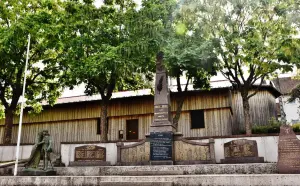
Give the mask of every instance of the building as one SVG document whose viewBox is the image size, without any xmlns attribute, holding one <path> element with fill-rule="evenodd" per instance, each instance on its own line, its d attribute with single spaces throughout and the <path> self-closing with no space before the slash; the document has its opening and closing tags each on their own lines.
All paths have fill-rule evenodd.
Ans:
<svg viewBox="0 0 300 186">
<path fill-rule="evenodd" d="M 100 106 L 101 98 L 98 94 L 94 96 L 85 96 L 67 97 L 58 99 L 56 105 L 52 107 L 45 105 L 42 113 L 35 115 L 29 115 L 25 113 L 23 120 L 22 137 L 21 143 L 34 143 L 37 134 L 39 130 L 47 129 L 54 138 L 54 150 L 60 153 L 60 143 L 76 143 L 99 142 L 101 133 L 100 128 Z M 192 90 L 184 93 L 186 97 L 179 122 L 177 131 L 182 133 L 184 137 L 193 137 L 226 136 L 239 133 L 244 130 L 243 121 L 242 99 L 239 93 L 233 90 L 228 82 L 214 82 L 210 91 Z M 145 135 L 149 133 L 149 127 L 153 120 L 154 105 L 153 107 L 154 97 L 150 90 L 120 92 L 114 93 L 108 109 L 108 137 L 109 141 L 136 141 L 145 138 Z M 250 99 L 251 122 L 255 125 L 267 125 L 269 119 L 276 116 L 276 105 L 275 100 L 280 94 L 275 88 L 270 85 L 264 85 L 256 95 Z M 171 94 L 171 110 L 175 115 L 176 99 L 181 95 L 174 90 Z M 18 116 L 14 121 L 15 127 L 13 127 L 13 143 L 16 143 L 17 137 L 17 132 Z M 0 140 L 2 140 L 4 120 L 0 120 Z"/>
<path fill-rule="evenodd" d="M 299 108 L 300 104 L 299 100 L 294 100 L 293 102 L 289 102 L 288 100 L 290 97 L 290 95 L 291 91 L 299 85 L 300 85 L 300 80 L 292 77 L 281 77 L 283 78 L 279 78 L 272 81 L 277 89 L 280 90 L 281 94 L 282 94 L 283 108 L 284 111 L 286 116 L 287 123 L 291 124 L 298 123 L 300 122 L 300 117 Z M 278 108 L 279 111 L 280 109 L 279 100 L 277 100 Z M 279 112 L 278 112 L 279 114 L 281 113 Z"/>
</svg>

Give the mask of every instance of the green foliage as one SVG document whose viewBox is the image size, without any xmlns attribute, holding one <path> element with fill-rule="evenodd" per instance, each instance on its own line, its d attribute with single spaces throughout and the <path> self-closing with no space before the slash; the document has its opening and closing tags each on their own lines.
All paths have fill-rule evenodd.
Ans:
<svg viewBox="0 0 300 186">
<path fill-rule="evenodd" d="M 62 45 L 60 41 L 60 33 L 62 26 L 59 22 L 59 17 L 61 9 L 59 1 L 53 0 L 42 1 L 26 0 L 17 1 L 14 0 L 10 1 L 0 1 L 0 8 L 0 82 L 0 104 L 7 109 L 15 110 L 17 106 L 19 98 L 22 92 L 24 71 L 26 55 L 28 34 L 31 34 L 31 39 L 25 98 L 27 106 L 35 105 L 39 103 L 43 100 L 48 100 L 49 104 L 54 104 L 55 100 L 59 96 L 62 84 L 61 74 L 65 69 L 63 65 L 57 60 L 57 56 L 61 53 Z"/>
<path fill-rule="evenodd" d="M 280 132 L 280 128 L 281 124 L 279 121 L 274 118 L 271 118 L 269 121 L 268 125 L 258 126 L 259 125 L 254 125 L 252 128 L 252 133 L 255 134 L 261 134 L 274 133 L 278 133 Z"/>
<path fill-rule="evenodd" d="M 0 119 L 3 119 L 5 117 L 5 113 L 4 112 L 5 108 L 1 105 L 0 106 Z"/>
<path fill-rule="evenodd" d="M 185 0 L 182 9 L 185 14 L 185 21 L 190 22 L 197 20 L 198 27 L 202 30 L 204 38 L 209 39 L 217 39 L 219 46 L 213 50 L 218 57 L 219 61 L 223 68 L 222 73 L 241 93 L 243 99 L 244 119 L 247 134 L 251 133 L 250 117 L 249 112 L 249 99 L 257 93 L 258 89 L 249 95 L 249 91 L 253 88 L 254 83 L 262 84 L 264 80 L 270 77 L 277 71 L 291 71 L 294 64 L 299 64 L 300 56 L 300 49 L 299 40 L 296 36 L 299 32 L 297 25 L 292 23 L 289 18 L 292 11 L 296 11 L 295 6 L 296 1 L 292 0 L 266 0 L 262 1 L 258 0 L 254 0 L 250 1 L 246 0 L 201 0 L 197 1 L 191 0 Z"/>
<path fill-rule="evenodd" d="M 277 120 L 274 118 L 270 119 L 270 120 L 268 125 L 260 126 L 253 126 L 252 131 L 253 134 L 261 134 L 276 133 L 280 133 L 280 130 L 281 122 Z M 300 132 L 300 124 L 293 124 L 292 127 L 294 132 Z"/>
<path fill-rule="evenodd" d="M 66 13 L 62 16 L 66 23 L 65 34 L 62 39 L 65 44 L 62 60 L 66 62 L 69 66 L 68 84 L 71 88 L 75 85 L 82 83 L 86 85 L 85 93 L 89 95 L 100 93 L 102 100 L 102 107 L 101 118 L 107 118 L 107 106 L 113 91 L 130 90 L 150 87 L 150 82 L 153 78 L 152 72 L 154 71 L 154 56 L 162 48 L 164 41 L 164 37 L 169 34 L 165 31 L 168 26 L 168 21 L 169 12 L 168 7 L 172 7 L 173 1 L 167 0 L 162 3 L 158 0 L 148 0 L 142 1 L 142 5 L 139 10 L 133 0 L 106 0 L 101 7 L 96 7 L 92 1 L 76 1 L 68 0 L 66 3 Z M 105 119 L 101 126 L 102 131 L 107 131 L 107 124 Z M 101 136 L 102 142 L 107 140 L 106 132 L 103 132 Z"/>
<path fill-rule="evenodd" d="M 70 74 L 69 85 L 73 85 L 82 83 L 86 83 L 86 93 L 90 95 L 96 93 L 100 93 L 103 98 L 110 99 L 112 91 L 144 88 L 150 85 L 148 81 L 152 79 L 152 75 L 150 72 L 154 69 L 153 56 L 160 49 L 155 37 L 145 37 L 153 34 L 154 30 L 163 24 L 158 21 L 151 21 L 151 19 L 146 17 L 148 13 L 146 8 L 142 7 L 139 12 L 136 9 L 136 4 L 132 1 L 105 1 L 104 5 L 98 8 L 92 3 L 88 3 L 71 1 L 67 1 L 65 19 L 68 23 L 66 30 L 66 37 L 64 40 L 66 43 L 64 60 L 67 61 L 70 67 Z M 161 9 L 157 4 L 157 11 Z M 153 16 L 152 19 L 157 19 Z"/>
<path fill-rule="evenodd" d="M 299 123 L 297 124 L 293 124 L 292 127 L 294 132 L 300 132 L 300 124 Z"/>
<path fill-rule="evenodd" d="M 173 13 L 172 26 L 168 28 L 170 33 L 168 38 L 166 39 L 167 43 L 164 48 L 165 58 L 169 72 L 169 75 L 177 78 L 179 80 L 182 75 L 186 75 L 187 82 L 184 84 L 188 84 L 190 79 L 193 79 L 194 88 L 198 88 L 205 89 L 209 88 L 209 80 L 212 75 L 216 75 L 216 71 L 218 70 L 218 64 L 217 55 L 213 51 L 218 46 L 214 39 L 208 39 L 204 37 L 204 33 L 197 23 L 197 20 L 188 20 L 189 16 L 185 15 L 185 11 L 181 9 L 183 7 L 180 3 L 177 10 Z M 177 81 L 178 91 L 182 91 L 180 85 L 179 81 Z"/>
</svg>

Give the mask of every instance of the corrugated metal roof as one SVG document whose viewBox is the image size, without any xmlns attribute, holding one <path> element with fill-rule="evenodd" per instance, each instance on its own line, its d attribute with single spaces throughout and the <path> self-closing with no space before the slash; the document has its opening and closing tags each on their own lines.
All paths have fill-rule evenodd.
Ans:
<svg viewBox="0 0 300 186">
<path fill-rule="evenodd" d="M 64 97 L 62 97 L 57 100 L 56 104 L 61 104 L 70 103 L 81 102 L 92 101 L 101 100 L 101 95 L 99 94 L 94 95 L 90 96 L 84 95 L 78 95 L 78 91 L 76 96 Z M 142 96 L 151 95 L 151 89 L 144 89 L 142 90 L 130 91 L 114 92 L 112 95 L 112 99 L 122 98 L 131 97 Z M 215 89 L 228 88 L 232 87 L 231 83 L 227 80 L 220 80 L 216 81 L 211 81 L 211 89 Z M 171 92 L 177 92 L 177 86 L 173 85 L 169 86 Z M 191 91 L 196 90 L 198 89 L 194 89 L 192 84 L 188 86 L 188 90 Z M 43 105 L 47 105 L 47 103 L 43 101 Z M 185 86 L 186 85 L 182 85 L 183 90 Z M 273 87 L 270 83 L 268 86 Z"/>
</svg>

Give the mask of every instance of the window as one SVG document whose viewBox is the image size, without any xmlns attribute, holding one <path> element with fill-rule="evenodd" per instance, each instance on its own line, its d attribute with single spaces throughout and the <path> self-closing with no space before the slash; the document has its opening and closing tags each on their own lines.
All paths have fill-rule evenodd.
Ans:
<svg viewBox="0 0 300 186">
<path fill-rule="evenodd" d="M 191 122 L 191 129 L 205 128 L 204 110 L 192 110 L 191 112 L 190 110 Z"/>
<path fill-rule="evenodd" d="M 101 118 L 97 118 L 97 134 L 101 134 Z M 108 125 L 108 121 L 109 121 L 107 116 L 107 123 Z M 108 129 L 107 127 L 107 131 L 108 133 Z"/>
<path fill-rule="evenodd" d="M 126 140 L 133 140 L 138 139 L 138 119 L 133 119 L 135 120 L 126 120 Z"/>
</svg>

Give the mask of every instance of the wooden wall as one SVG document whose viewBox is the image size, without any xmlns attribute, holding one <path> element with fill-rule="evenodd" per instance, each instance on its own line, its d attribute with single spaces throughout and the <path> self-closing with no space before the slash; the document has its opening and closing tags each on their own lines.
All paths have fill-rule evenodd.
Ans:
<svg viewBox="0 0 300 186">
<path fill-rule="evenodd" d="M 267 125 L 269 121 L 272 117 L 276 117 L 276 103 L 275 98 L 269 91 L 265 90 L 261 90 L 254 96 L 249 99 L 250 109 L 250 122 L 254 125 Z M 233 132 L 234 134 L 245 129 L 243 117 L 244 117 L 242 99 L 240 93 L 236 92 L 234 92 L 232 97 L 233 104 L 232 109 L 233 107 Z"/>
<path fill-rule="evenodd" d="M 191 119 L 189 111 L 183 111 L 179 120 L 178 127 L 177 131 L 182 132 L 184 137 L 193 137 L 214 136 L 231 135 L 232 116 L 229 108 L 224 108 L 222 109 L 213 109 L 205 110 L 204 113 L 205 124 L 205 128 L 201 129 L 191 129 Z M 109 122 L 109 140 L 118 140 L 118 134 L 120 130 L 126 131 L 126 120 L 135 119 L 139 119 L 139 139 L 144 139 L 146 134 L 149 134 L 149 128 L 153 120 L 153 114 L 147 114 L 143 115 L 138 115 L 118 117 L 110 117 Z M 124 139 L 126 139 L 126 135 L 124 135 Z"/>
<path fill-rule="evenodd" d="M 31 115 L 25 114 L 23 119 L 24 123 L 22 131 L 22 143 L 33 143 L 39 130 L 48 129 L 54 139 L 55 151 L 60 152 L 60 142 L 76 142 L 99 141 L 101 136 L 96 134 L 97 130 L 97 120 L 100 116 L 100 101 L 94 102 L 87 102 L 64 104 L 60 104 L 53 107 L 44 108 L 43 112 L 37 115 Z M 184 137 L 222 136 L 232 134 L 232 126 L 242 126 L 241 98 L 234 93 L 232 94 L 233 115 L 230 114 L 231 102 L 227 88 L 222 90 L 207 92 L 197 92 L 189 93 L 183 105 L 182 114 L 179 121 L 178 130 L 183 133 Z M 144 139 L 146 134 L 148 134 L 150 125 L 153 121 L 153 96 L 144 96 L 142 97 L 116 99 L 112 100 L 109 106 L 108 115 L 109 119 L 108 136 L 109 140 L 118 140 L 118 134 L 119 130 L 123 130 L 125 140 L 126 138 L 126 120 L 131 119 L 139 119 L 139 138 Z M 275 112 L 275 99 L 268 91 L 264 91 L 250 99 L 252 115 L 258 118 L 257 124 L 265 123 Z M 195 110 L 197 109 L 204 109 L 205 125 L 205 129 L 191 129 L 191 125 L 190 110 Z M 176 101 L 177 96 L 172 93 L 171 98 L 172 102 L 171 107 L 173 114 L 177 106 Z M 4 120 L 0 120 L 0 143 L 2 143 L 3 128 Z M 16 142 L 17 136 L 17 127 L 14 127 L 13 134 L 13 142 Z M 15 117 L 14 123 L 17 124 L 19 118 Z M 256 102 L 256 107 L 252 106 Z"/>
<path fill-rule="evenodd" d="M 95 119 L 84 119 L 82 120 L 75 120 L 56 122 L 37 123 L 33 124 L 24 124 L 22 127 L 22 139 L 21 143 L 34 143 L 36 139 L 38 132 L 45 129 L 49 130 L 50 135 L 52 136 L 54 152 L 60 152 L 60 142 L 64 142 L 81 141 L 83 142 L 88 141 L 99 141 L 101 136 L 96 134 L 97 120 Z M 14 126 L 13 129 L 13 138 L 12 143 L 17 143 L 17 131 L 18 127 Z M 4 127 L 0 127 L 0 131 L 1 137 L 0 139 L 2 144 L 2 140 L 3 131 Z"/>
</svg>

